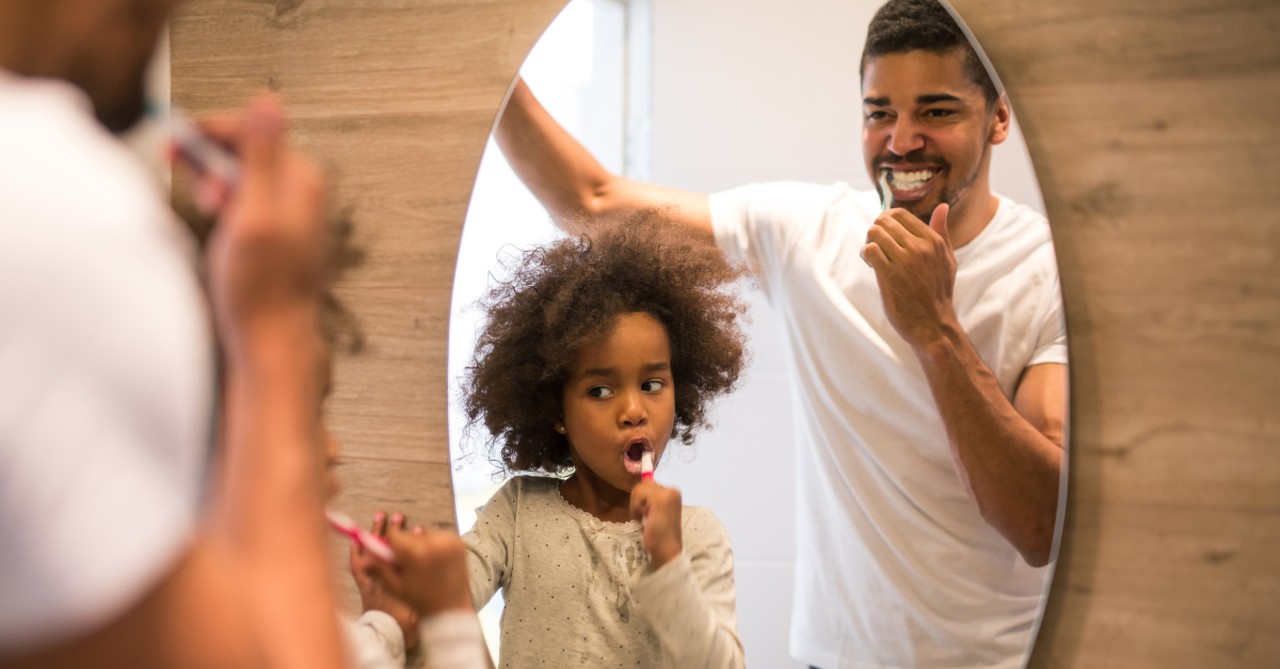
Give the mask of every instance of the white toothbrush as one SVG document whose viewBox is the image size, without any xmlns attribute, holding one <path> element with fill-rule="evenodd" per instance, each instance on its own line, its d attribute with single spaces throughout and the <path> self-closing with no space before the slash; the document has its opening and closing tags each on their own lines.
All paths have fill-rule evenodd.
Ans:
<svg viewBox="0 0 1280 669">
<path fill-rule="evenodd" d="M 233 189 L 238 185 L 240 178 L 239 160 L 231 151 L 211 139 L 177 107 L 170 107 L 167 116 L 162 121 L 168 124 L 172 137 L 175 150 L 185 162 L 198 172 L 208 174 L 219 180 L 227 189 Z"/>
<path fill-rule="evenodd" d="M 886 211 L 892 207 L 892 192 L 889 186 L 889 176 L 887 170 L 882 170 L 879 182 L 882 194 L 882 211 Z"/>
</svg>

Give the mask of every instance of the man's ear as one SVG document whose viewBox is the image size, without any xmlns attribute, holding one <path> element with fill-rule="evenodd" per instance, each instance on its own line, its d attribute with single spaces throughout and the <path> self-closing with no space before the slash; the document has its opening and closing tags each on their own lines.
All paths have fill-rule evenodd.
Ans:
<svg viewBox="0 0 1280 669">
<path fill-rule="evenodd" d="M 992 145 L 1000 144 L 1007 139 L 1012 118 L 1012 109 L 1006 94 L 1002 93 L 991 109 L 991 125 L 988 135 L 988 142 Z"/>
</svg>

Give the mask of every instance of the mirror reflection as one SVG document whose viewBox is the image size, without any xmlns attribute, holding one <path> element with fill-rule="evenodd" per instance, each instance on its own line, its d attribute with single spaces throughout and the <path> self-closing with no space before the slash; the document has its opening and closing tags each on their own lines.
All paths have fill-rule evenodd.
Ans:
<svg viewBox="0 0 1280 669">
<path fill-rule="evenodd" d="M 690 581 L 706 597 L 736 597 L 736 634 L 699 636 L 708 649 L 739 640 L 753 666 L 1022 666 L 1047 587 L 1064 459 L 1066 341 L 1053 252 L 1034 176 L 1009 106 L 945 8 L 928 0 L 888 3 L 815 2 L 784 8 L 768 2 L 628 3 L 574 0 L 539 44 L 514 88 L 482 167 L 460 251 L 451 332 L 451 378 L 465 378 L 485 310 L 469 306 L 519 264 L 521 251 L 562 238 L 547 216 L 574 233 L 599 230 L 597 221 L 655 206 L 669 234 L 693 234 L 751 269 L 750 365 L 736 391 L 720 400 L 692 446 L 672 438 L 659 456 L 654 479 L 702 510 L 686 513 L 684 547 L 690 548 L 689 518 L 709 511 L 732 544 L 732 588 L 710 589 L 708 571 L 695 571 Z M 481 427 L 456 475 L 460 528 L 472 527 L 476 508 L 524 489 L 494 482 Z M 578 453 L 590 440 L 560 432 L 576 467 L 549 500 L 581 514 L 581 526 L 616 520 L 578 498 L 585 473 L 621 490 Z M 615 336 L 645 334 L 644 309 L 627 309 L 587 341 L 609 353 Z M 629 553 L 626 575 L 653 568 L 653 546 L 637 538 L 643 554 Z M 492 646 L 530 643 L 497 631 L 501 593 L 489 608 Z M 561 410 L 545 427 L 566 432 L 573 363 L 567 366 Z M 632 593 L 614 590 L 599 607 L 621 617 Z M 730 617 L 709 615 L 698 620 L 713 627 L 734 624 Z M 678 347 L 669 324 L 658 319 L 669 349 Z M 612 385 L 599 383 L 585 389 L 614 397 Z M 639 54 L 622 50 L 639 42 L 653 50 Z M 679 375 L 648 386 L 681 386 Z M 460 443 L 462 414 L 450 429 Z"/>
</svg>

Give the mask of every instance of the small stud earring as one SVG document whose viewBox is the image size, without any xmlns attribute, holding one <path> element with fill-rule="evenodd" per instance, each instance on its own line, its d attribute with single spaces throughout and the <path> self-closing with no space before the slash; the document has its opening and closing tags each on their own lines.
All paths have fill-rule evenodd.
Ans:
<svg viewBox="0 0 1280 669">
<path fill-rule="evenodd" d="M 559 425 L 555 427 L 556 431 L 562 434 L 566 434 L 566 429 L 564 425 Z"/>
</svg>

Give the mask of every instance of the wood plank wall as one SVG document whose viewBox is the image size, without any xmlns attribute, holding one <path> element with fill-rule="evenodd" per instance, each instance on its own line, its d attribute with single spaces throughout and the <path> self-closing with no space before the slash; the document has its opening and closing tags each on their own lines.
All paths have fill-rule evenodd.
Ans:
<svg viewBox="0 0 1280 669">
<path fill-rule="evenodd" d="M 1270 0 L 953 0 L 991 57 L 1012 95 L 1041 183 L 1061 263 L 1072 352 L 1072 451 L 1067 528 L 1048 613 L 1032 662 L 1033 667 L 1280 667 L 1280 443 L 1280 217 L 1273 206 L 1280 141 L 1280 4 Z M 446 323 L 453 263 L 469 194 L 488 130 L 510 79 L 563 0 L 456 0 L 377 2 L 366 0 L 190 0 L 172 26 L 173 100 L 194 113 L 233 106 L 263 86 L 282 92 L 291 107 L 299 140 L 336 170 L 336 200 L 351 207 L 367 262 L 341 283 L 340 294 L 358 315 L 369 342 L 365 353 L 339 360 L 328 418 L 346 450 L 344 508 L 364 519 L 376 508 L 405 508 L 424 522 L 453 524 L 446 440 Z"/>
<path fill-rule="evenodd" d="M 332 170 L 335 205 L 349 209 L 365 261 L 342 279 L 337 295 L 356 316 L 366 341 L 364 351 L 336 359 L 333 391 L 326 408 L 328 424 L 345 451 L 339 474 L 346 485 L 336 504 L 363 523 L 377 509 L 402 510 L 419 523 L 455 526 L 447 441 L 447 327 L 454 265 L 461 229 L 484 145 L 510 81 L 530 49 L 565 0 L 418 1 L 352 0 L 192 0 L 183 5 L 171 26 L 172 98 L 192 114 L 236 107 L 256 90 L 278 90 L 289 107 L 296 140 Z M 344 567 L 337 574 L 346 605 L 354 611 L 359 601 Z M 333 553 L 345 568 L 345 545 L 335 538 Z"/>
<path fill-rule="evenodd" d="M 1067 531 L 1044 626 L 1032 661 L 1033 667 L 1130 668 L 1280 667 L 1280 365 L 1280 217 L 1274 205 L 1280 148 L 1280 4 L 1270 0 L 1061 1 L 953 0 L 1009 88 L 1043 190 L 1061 266 L 1071 349 L 1073 414 Z"/>
</svg>

